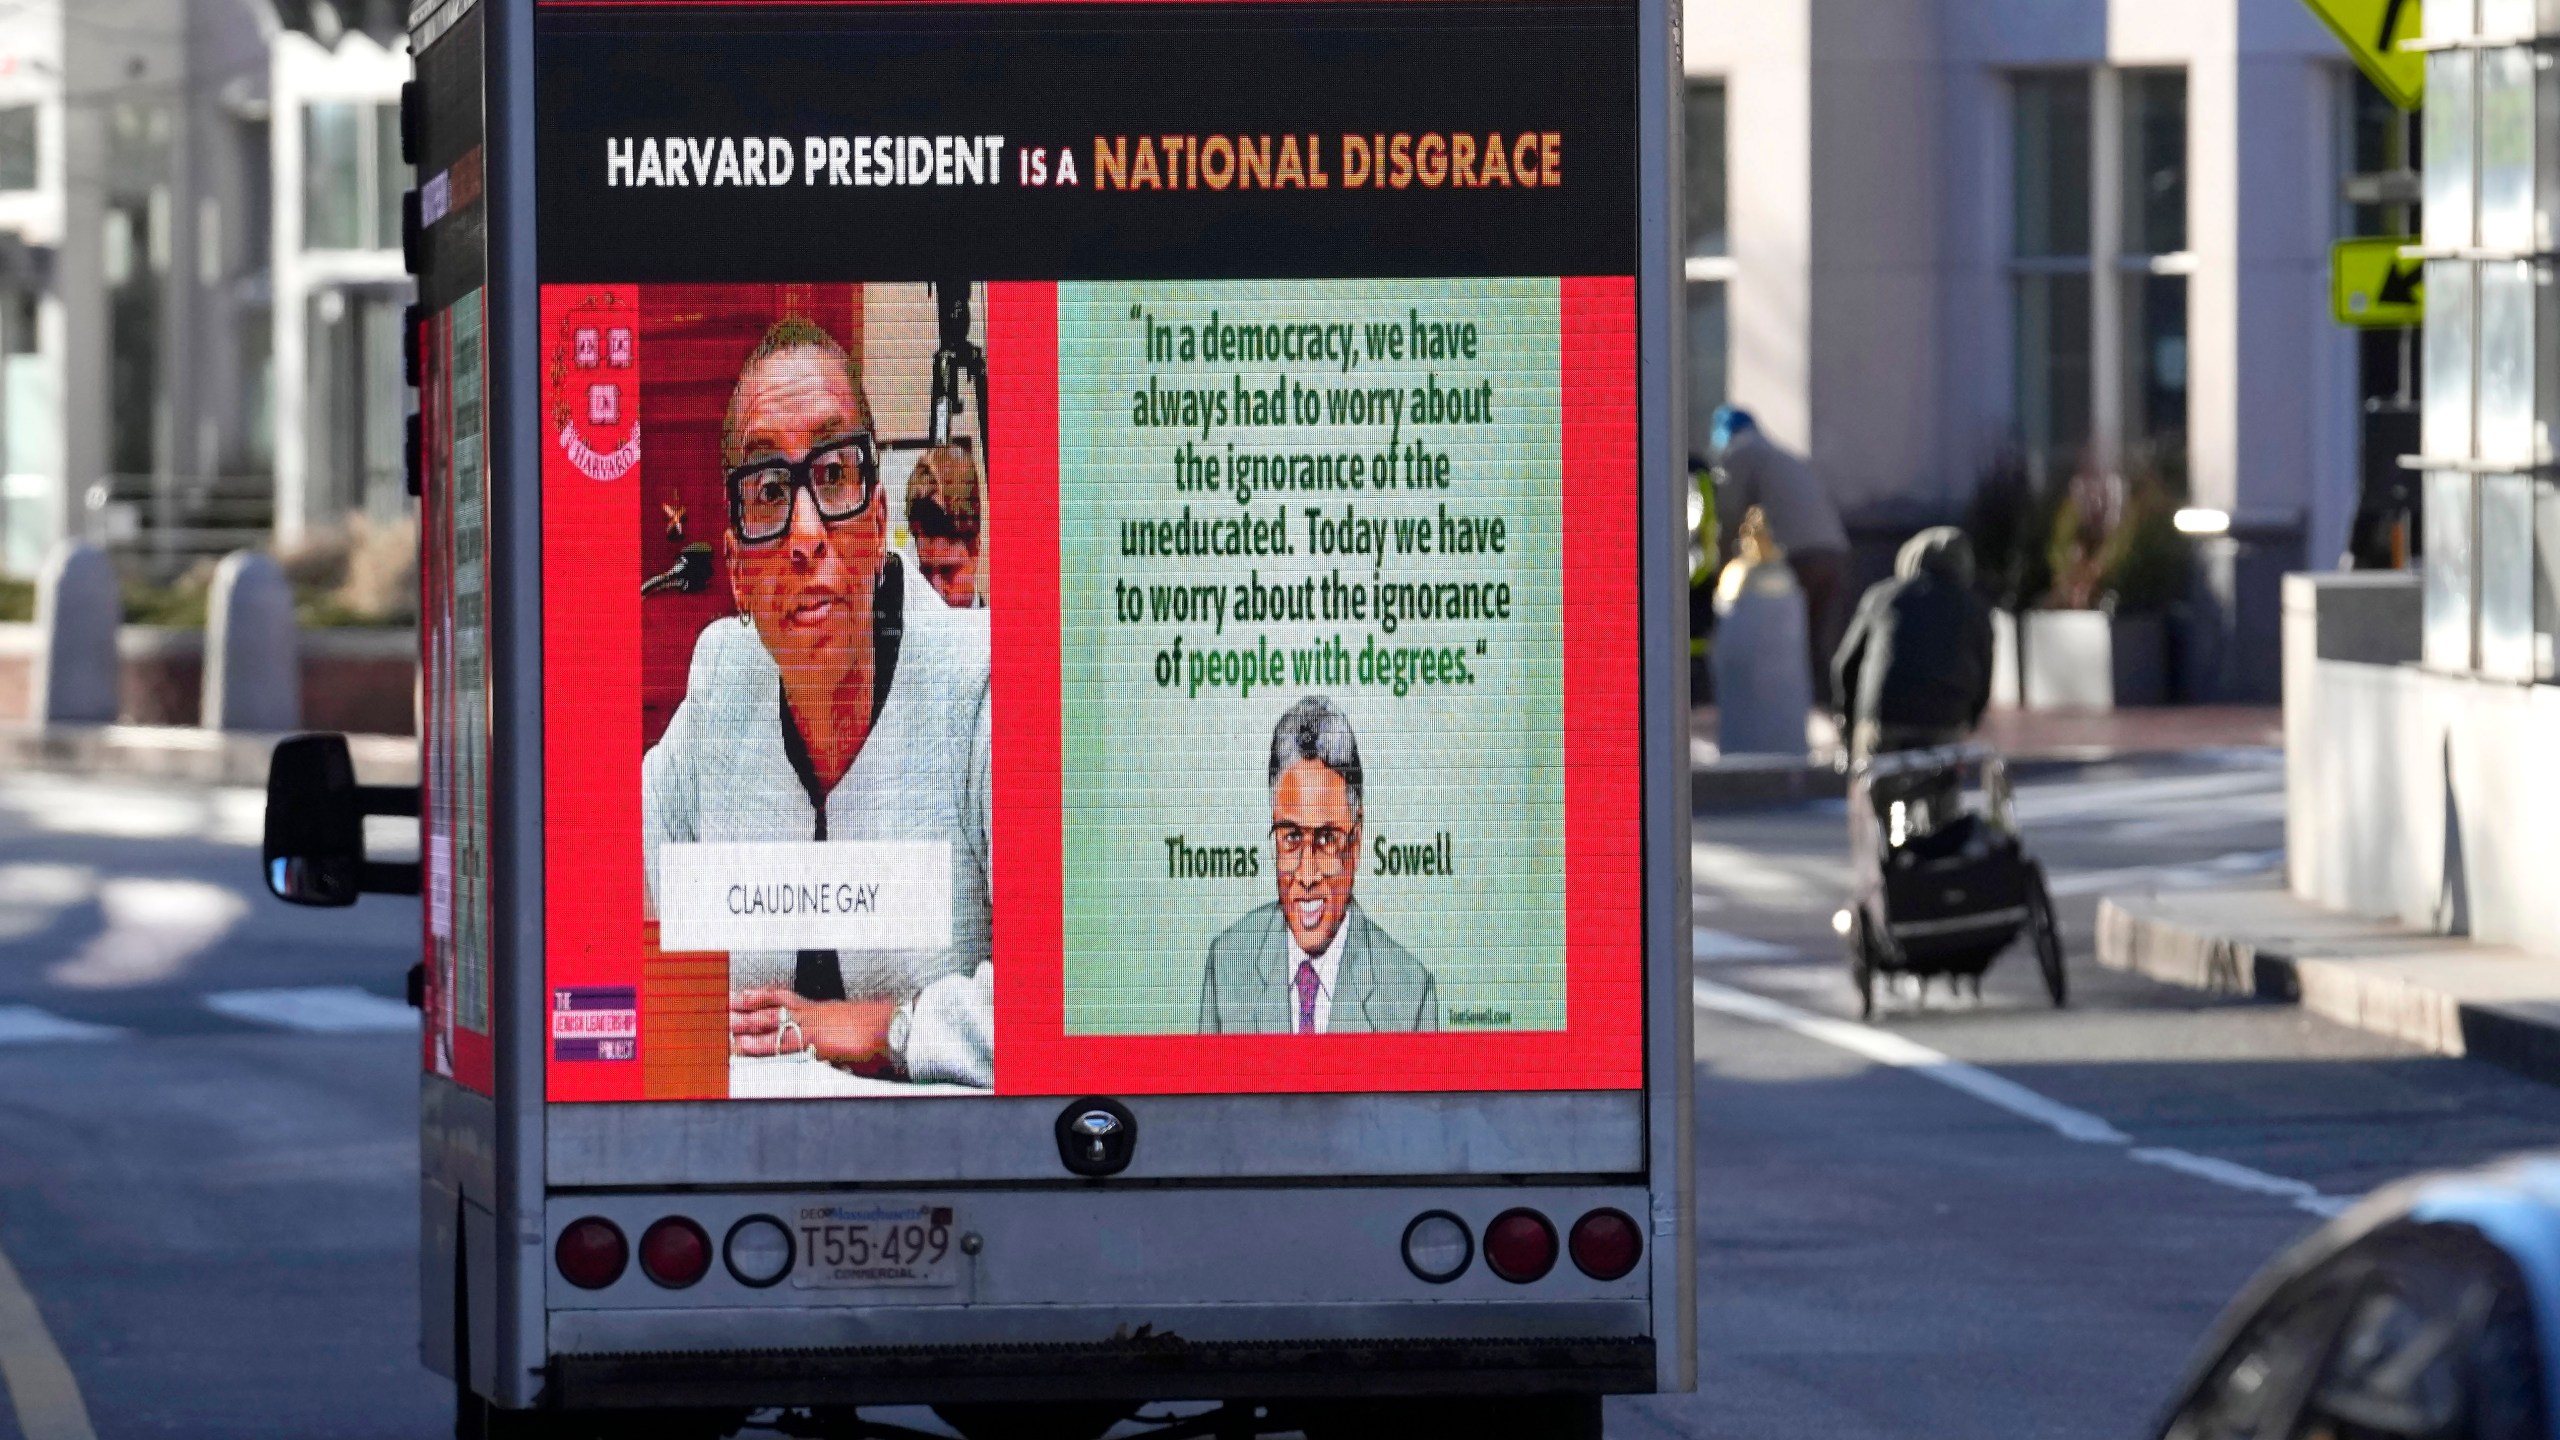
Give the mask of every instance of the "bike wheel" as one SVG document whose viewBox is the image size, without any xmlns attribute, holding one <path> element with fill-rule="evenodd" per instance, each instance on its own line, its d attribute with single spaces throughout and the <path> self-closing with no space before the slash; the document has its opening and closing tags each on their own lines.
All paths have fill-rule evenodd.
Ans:
<svg viewBox="0 0 2560 1440">
<path fill-rule="evenodd" d="M 2026 908 L 2028 912 L 2028 926 L 2042 975 L 2054 1007 L 2061 1008 L 2067 1004 L 2067 982 L 2064 951 L 2052 902 L 2041 866 L 2029 860 L 2026 864 Z"/>
</svg>

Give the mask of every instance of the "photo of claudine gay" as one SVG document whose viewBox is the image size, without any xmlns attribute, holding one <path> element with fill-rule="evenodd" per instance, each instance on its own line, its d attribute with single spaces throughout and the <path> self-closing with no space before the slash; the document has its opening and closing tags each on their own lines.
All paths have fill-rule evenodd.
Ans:
<svg viewBox="0 0 2560 1440">
<path fill-rule="evenodd" d="M 947 944 L 729 949 L 727 1023 L 733 1096 L 894 1093 L 915 1086 L 991 1088 L 994 1077 L 989 849 L 989 639 L 977 547 L 983 503 L 984 355 L 969 338 L 968 287 L 941 286 L 933 302 L 940 322 L 935 352 L 876 333 L 851 343 L 810 315 L 778 313 L 736 357 L 717 434 L 718 509 L 716 550 L 729 610 L 692 633 L 648 634 L 646 645 L 690 643 L 681 701 L 642 761 L 649 903 L 660 903 L 669 846 L 883 843 L 949 855 Z M 835 875 L 824 852 L 760 850 L 717 854 L 784 855 L 796 875 Z M 910 435 L 883 421 L 893 413 L 923 420 Z M 977 436 L 954 433 L 952 418 L 973 416 Z M 695 463 L 696 456 L 652 456 L 654 464 Z M 858 878 L 836 892 L 866 900 Z M 667 505 L 670 528 L 685 506 Z"/>
</svg>

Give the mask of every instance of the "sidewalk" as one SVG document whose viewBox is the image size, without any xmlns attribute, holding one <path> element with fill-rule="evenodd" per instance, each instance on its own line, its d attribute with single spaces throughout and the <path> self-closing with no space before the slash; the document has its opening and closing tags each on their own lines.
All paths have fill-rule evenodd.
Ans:
<svg viewBox="0 0 2560 1440">
<path fill-rule="evenodd" d="M 195 727 L 0 723 L 0 770 L 32 770 L 91 775 L 184 780 L 201 783 L 264 787 L 270 754 L 280 735 L 211 731 Z M 412 736 L 348 735 L 351 756 L 361 782 L 374 784 L 415 784 L 418 777 L 417 743 Z"/>
<path fill-rule="evenodd" d="M 2296 1003 L 2310 1013 L 2444 1055 L 2481 1059 L 2546 1083 L 2560 1084 L 2560 960 L 2413 930 L 2391 922 L 2350 916 L 2312 906 L 2272 883 L 2234 889 L 2112 896 L 2102 901 L 2096 928 L 2100 964 L 2188 988 Z"/>
<path fill-rule="evenodd" d="M 2041 711 L 1997 707 L 1987 713 L 1978 738 L 2004 755 L 2017 772 L 2205 749 L 2281 746 L 2283 738 L 2281 710 L 2275 707 L 2174 706 L 2101 712 Z M 1828 715 L 1808 718 L 1807 755 L 1721 755 L 1715 747 L 1716 711 L 1709 705 L 1691 711 L 1692 792 L 1694 808 L 1704 811 L 1746 809 L 1845 795 L 1846 777 L 1836 764 L 1840 742 Z"/>
</svg>

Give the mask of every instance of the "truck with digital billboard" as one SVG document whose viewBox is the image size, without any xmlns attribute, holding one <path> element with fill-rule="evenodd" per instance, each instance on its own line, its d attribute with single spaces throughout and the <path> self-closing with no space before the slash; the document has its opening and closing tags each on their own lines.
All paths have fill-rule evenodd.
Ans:
<svg viewBox="0 0 2560 1440">
<path fill-rule="evenodd" d="M 964 1436 L 1097 1434 L 1151 1402 L 1213 1402 L 1179 1434 L 1598 1434 L 1601 1395 L 1689 1389 L 1693 1374 L 1685 537 L 1677 332 L 1677 12 L 1642 0 L 417 0 L 402 138 L 419 183 L 406 202 L 422 597 L 419 791 L 357 786 L 336 736 L 285 741 L 271 771 L 266 867 L 277 894 L 311 904 L 406 888 L 420 895 L 422 1356 L 454 1383 L 464 1434 L 727 1433 L 752 1420 L 803 1435 L 867 1433 L 866 1407 L 934 1404 Z M 415 869 L 365 859 L 365 813 L 419 816 Z"/>
</svg>

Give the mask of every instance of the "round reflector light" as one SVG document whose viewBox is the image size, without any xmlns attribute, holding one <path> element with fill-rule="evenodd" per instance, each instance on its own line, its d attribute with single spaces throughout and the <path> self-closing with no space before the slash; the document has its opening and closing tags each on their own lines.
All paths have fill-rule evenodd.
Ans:
<svg viewBox="0 0 2560 1440">
<path fill-rule="evenodd" d="M 1558 1256 L 1558 1237 L 1553 1226 L 1544 1215 L 1524 1207 L 1503 1212 L 1487 1228 L 1484 1240 L 1485 1259 L 1501 1279 L 1515 1283 L 1530 1283 L 1550 1272 Z"/>
<path fill-rule="evenodd" d="M 740 1283 L 756 1288 L 770 1287 L 784 1278 L 794 1261 L 794 1247 L 790 1232 L 779 1220 L 768 1216 L 751 1216 L 733 1225 L 724 1242 L 725 1259 L 730 1272 Z"/>
<path fill-rule="evenodd" d="M 593 1290 L 608 1287 L 621 1276 L 628 1262 L 629 1248 L 625 1236 L 611 1221 L 592 1216 L 575 1221 L 562 1230 L 555 1243 L 555 1262 L 562 1276 L 580 1288 Z"/>
<path fill-rule="evenodd" d="M 657 1284 L 670 1289 L 686 1288 L 702 1279 L 710 1267 L 712 1252 L 708 1237 L 699 1225 L 684 1217 L 667 1217 L 656 1221 L 645 1231 L 639 1248 L 641 1269 Z"/>
<path fill-rule="evenodd" d="M 1417 1277 L 1434 1284 L 1453 1281 L 1467 1269 L 1473 1258 L 1473 1238 L 1462 1220 L 1450 1212 L 1434 1210 L 1416 1217 L 1405 1230 L 1402 1244 L 1405 1263 Z"/>
<path fill-rule="evenodd" d="M 1569 1237 L 1569 1250 L 1576 1267 L 1593 1279 L 1608 1281 L 1618 1280 L 1634 1269 L 1642 1255 L 1643 1245 L 1641 1233 L 1631 1218 L 1617 1210 L 1604 1208 L 1587 1213 L 1576 1222 Z"/>
</svg>

